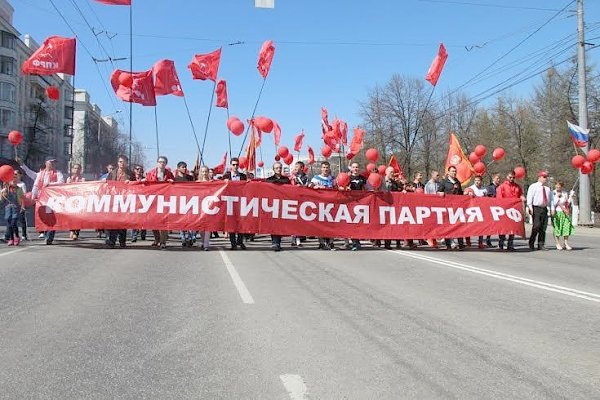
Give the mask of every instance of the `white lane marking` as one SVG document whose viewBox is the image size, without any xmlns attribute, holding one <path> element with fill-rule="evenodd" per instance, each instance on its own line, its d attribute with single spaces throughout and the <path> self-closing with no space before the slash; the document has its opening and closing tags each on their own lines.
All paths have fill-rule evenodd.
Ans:
<svg viewBox="0 0 600 400">
<path fill-rule="evenodd" d="M 0 253 L 0 257 L 5 256 L 16 253 L 27 250 L 30 247 L 24 247 L 14 250 L 2 253 Z"/>
<path fill-rule="evenodd" d="M 490 270 L 480 268 L 456 262 L 446 260 L 442 260 L 429 256 L 399 251 L 392 250 L 390 251 L 396 254 L 445 266 L 495 278 L 545 290 L 562 294 L 594 302 L 600 303 L 600 294 L 588 292 L 544 282 Z"/>
<path fill-rule="evenodd" d="M 242 300 L 246 304 L 254 304 L 254 301 L 251 295 L 238 273 L 228 256 L 223 250 L 218 250 L 228 271 L 237 289 Z"/>
<path fill-rule="evenodd" d="M 297 375 L 289 374 L 280 375 L 280 378 L 289 395 L 291 400 L 305 400 L 308 398 L 306 396 L 307 388 L 301 376 Z"/>
</svg>

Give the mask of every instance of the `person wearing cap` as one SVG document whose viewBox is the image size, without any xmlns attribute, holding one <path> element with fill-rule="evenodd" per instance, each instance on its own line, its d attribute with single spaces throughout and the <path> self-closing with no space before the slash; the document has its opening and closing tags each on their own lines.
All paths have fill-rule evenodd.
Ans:
<svg viewBox="0 0 600 400">
<path fill-rule="evenodd" d="M 545 246 L 545 233 L 548 222 L 548 210 L 553 217 L 555 211 L 552 191 L 546 184 L 548 178 L 548 174 L 545 170 L 538 173 L 538 181 L 529 186 L 527 193 L 527 210 L 532 215 L 533 221 L 533 225 L 529 242 L 529 246 L 531 250 L 535 250 L 535 243 L 537 237 L 537 250 L 548 250 Z"/>
<path fill-rule="evenodd" d="M 495 189 L 495 197 L 500 198 L 520 198 L 524 203 L 525 199 L 521 186 L 515 182 L 515 175 L 514 171 L 507 174 L 506 180 Z M 509 234 L 508 238 L 507 247 L 507 251 L 515 251 L 514 244 L 514 234 Z M 499 235 L 499 249 L 503 250 L 506 239 L 506 235 Z M 494 174 L 494 181 L 496 177 Z"/>
<path fill-rule="evenodd" d="M 40 170 L 36 177 L 32 190 L 32 195 L 34 199 L 37 199 L 42 188 L 53 185 L 64 183 L 66 182 L 62 173 L 56 169 L 56 159 L 50 156 L 46 158 L 45 165 L 45 169 Z M 55 235 L 55 231 L 46 231 L 44 234 L 45 241 L 47 245 L 52 245 Z"/>
</svg>

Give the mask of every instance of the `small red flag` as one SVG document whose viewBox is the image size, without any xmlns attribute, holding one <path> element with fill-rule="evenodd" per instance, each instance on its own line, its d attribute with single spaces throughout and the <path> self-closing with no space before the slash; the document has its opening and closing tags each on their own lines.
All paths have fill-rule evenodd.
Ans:
<svg viewBox="0 0 600 400">
<path fill-rule="evenodd" d="M 177 73 L 175 68 L 174 61 L 165 59 L 155 63 L 152 70 L 154 75 L 154 86 L 156 95 L 167 95 L 172 94 L 176 96 L 184 96 Z"/>
<path fill-rule="evenodd" d="M 225 168 L 227 160 L 227 152 L 225 152 L 221 163 L 215 167 L 213 169 L 215 175 L 218 174 L 222 174 L 225 172 Z"/>
<path fill-rule="evenodd" d="M 348 126 L 346 122 L 344 121 L 340 121 L 339 129 L 341 133 L 341 140 L 344 145 L 347 145 L 348 141 L 348 137 L 347 134 L 348 130 Z"/>
<path fill-rule="evenodd" d="M 228 101 L 227 88 L 226 81 L 224 80 L 219 80 L 216 86 L 216 92 L 217 96 L 216 107 L 228 108 Z"/>
<path fill-rule="evenodd" d="M 117 96 L 123 101 L 137 103 L 147 106 L 156 106 L 156 101 L 152 70 L 132 73 L 116 69 L 111 76 L 111 84 Z"/>
<path fill-rule="evenodd" d="M 279 146 L 281 138 L 281 129 L 278 123 L 274 120 L 272 120 L 273 124 L 273 134 L 274 138 L 275 146 Z"/>
<path fill-rule="evenodd" d="M 221 52 L 221 48 L 211 53 L 205 54 L 199 54 L 195 55 L 191 62 L 188 66 L 192 73 L 193 79 L 197 79 L 204 80 L 209 79 L 216 82 L 219 67 L 220 63 Z"/>
<path fill-rule="evenodd" d="M 328 112 L 326 108 L 322 107 L 321 110 L 322 130 L 323 134 L 325 134 L 329 131 L 333 129 L 332 128 L 329 124 L 328 119 Z"/>
<path fill-rule="evenodd" d="M 444 67 L 446 61 L 448 57 L 445 47 L 442 42 L 439 47 L 438 53 L 432 62 L 430 67 L 426 76 L 426 80 L 430 82 L 434 86 L 436 85 Z"/>
<path fill-rule="evenodd" d="M 349 152 L 350 153 L 355 155 L 359 153 L 363 146 L 364 141 L 365 131 L 364 130 L 359 128 L 355 128 L 354 131 L 354 135 L 351 142 Z"/>
<path fill-rule="evenodd" d="M 21 73 L 25 74 L 50 75 L 57 73 L 64 73 L 70 75 L 75 75 L 76 38 L 67 38 L 56 36 L 51 36 L 44 41 L 41 47 L 37 50 L 23 64 Z"/>
<path fill-rule="evenodd" d="M 301 150 L 304 137 L 305 136 L 303 131 L 295 137 L 295 140 L 294 151 L 298 152 Z"/>
<path fill-rule="evenodd" d="M 393 154 L 390 158 L 388 165 L 394 168 L 394 172 L 399 175 L 402 180 L 406 179 L 403 171 L 399 164 L 394 155 Z"/>
<path fill-rule="evenodd" d="M 309 157 L 308 164 L 314 164 L 315 162 L 314 153 L 313 149 L 309 146 L 308 147 L 308 151 Z"/>
<path fill-rule="evenodd" d="M 131 0 L 95 0 L 98 2 L 108 5 L 131 5 Z"/>
<path fill-rule="evenodd" d="M 461 182 L 463 186 L 467 185 L 475 173 L 473 166 L 464 152 L 457 137 L 452 133 L 450 133 L 449 149 L 448 150 L 445 167 L 446 171 L 451 166 L 455 166 L 457 170 L 456 178 Z"/>
<path fill-rule="evenodd" d="M 262 77 L 266 79 L 270 69 L 272 61 L 274 56 L 275 48 L 272 41 L 270 40 L 264 42 L 260 50 L 257 68 Z"/>
<path fill-rule="evenodd" d="M 249 143 L 246 154 L 247 163 L 246 164 L 246 172 L 256 172 L 256 157 L 257 139 L 255 135 L 255 131 L 260 131 L 253 125 L 251 132 L 250 142 Z"/>
</svg>

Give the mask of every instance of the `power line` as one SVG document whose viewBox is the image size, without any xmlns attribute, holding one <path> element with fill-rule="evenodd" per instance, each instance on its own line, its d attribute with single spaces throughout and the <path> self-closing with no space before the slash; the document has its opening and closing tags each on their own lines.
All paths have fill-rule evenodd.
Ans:
<svg viewBox="0 0 600 400">
<path fill-rule="evenodd" d="M 536 7 L 516 6 L 512 6 L 500 4 L 489 4 L 470 2 L 461 1 L 443 0 L 416 0 L 422 2 L 434 3 L 443 4 L 450 4 L 463 5 L 483 7 L 493 8 L 516 9 L 524 10 L 545 11 L 558 11 L 557 9 L 553 9 Z"/>
</svg>

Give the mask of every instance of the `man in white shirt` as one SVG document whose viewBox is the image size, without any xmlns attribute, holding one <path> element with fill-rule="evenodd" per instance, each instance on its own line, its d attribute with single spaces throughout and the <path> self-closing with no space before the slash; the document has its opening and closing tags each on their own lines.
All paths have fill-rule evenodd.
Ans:
<svg viewBox="0 0 600 400">
<path fill-rule="evenodd" d="M 63 174 L 56 169 L 56 159 L 50 155 L 46 160 L 45 164 L 46 168 L 42 170 L 37 174 L 32 190 L 33 198 L 37 199 L 42 188 L 52 185 L 64 183 L 65 181 Z M 56 231 L 45 231 L 45 241 L 47 245 L 52 245 Z"/>
<path fill-rule="evenodd" d="M 545 233 L 548 222 L 548 210 L 552 216 L 555 212 L 552 197 L 552 191 L 546 184 L 548 178 L 548 174 L 545 170 L 538 173 L 538 182 L 529 186 L 527 193 L 527 210 L 532 215 L 533 225 L 529 242 L 529 246 L 531 250 L 535 250 L 535 246 L 536 236 L 538 241 L 537 250 L 548 250 L 545 246 Z"/>
</svg>

